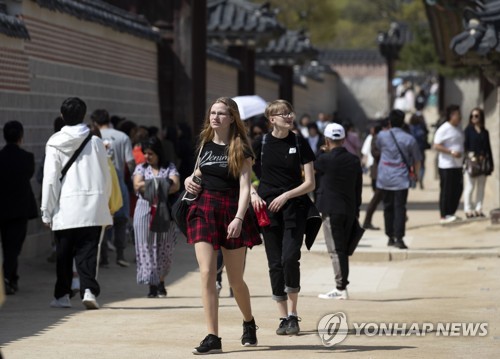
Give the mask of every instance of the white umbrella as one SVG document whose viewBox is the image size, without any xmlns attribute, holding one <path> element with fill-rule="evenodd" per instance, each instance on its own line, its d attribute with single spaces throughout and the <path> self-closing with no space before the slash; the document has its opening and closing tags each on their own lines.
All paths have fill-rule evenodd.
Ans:
<svg viewBox="0 0 500 359">
<path fill-rule="evenodd" d="M 267 104 L 264 99 L 257 95 L 250 95 L 246 96 L 239 96 L 231 98 L 236 102 L 238 106 L 241 119 L 244 120 L 257 115 L 264 114 Z"/>
</svg>

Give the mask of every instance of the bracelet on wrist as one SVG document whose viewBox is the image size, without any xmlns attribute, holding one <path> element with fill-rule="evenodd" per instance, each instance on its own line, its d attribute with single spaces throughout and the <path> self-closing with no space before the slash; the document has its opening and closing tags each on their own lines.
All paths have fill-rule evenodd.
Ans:
<svg viewBox="0 0 500 359">
<path fill-rule="evenodd" d="M 235 216 L 234 218 L 239 220 L 243 222 L 243 219 L 239 217 Z"/>
</svg>

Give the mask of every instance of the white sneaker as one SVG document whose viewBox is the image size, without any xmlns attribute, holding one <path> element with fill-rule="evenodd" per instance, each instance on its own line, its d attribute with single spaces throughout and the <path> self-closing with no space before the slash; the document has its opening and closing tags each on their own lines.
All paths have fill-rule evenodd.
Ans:
<svg viewBox="0 0 500 359">
<path fill-rule="evenodd" d="M 325 299 L 333 299 L 344 300 L 348 299 L 348 296 L 347 289 L 343 290 L 333 289 L 333 290 L 327 293 L 318 295 L 318 298 Z"/>
<path fill-rule="evenodd" d="M 457 216 L 453 215 L 447 215 L 439 221 L 441 222 L 439 223 L 443 224 L 452 223 L 460 220 Z"/>
<path fill-rule="evenodd" d="M 57 308 L 69 308 L 73 307 L 71 305 L 70 299 L 68 294 L 67 294 L 62 297 L 53 299 L 50 304 L 50 307 Z"/>
<path fill-rule="evenodd" d="M 99 309 L 99 306 L 96 300 L 95 295 L 89 290 L 91 289 L 85 289 L 84 297 L 82 301 L 83 305 L 87 308 L 85 309 Z"/>
</svg>

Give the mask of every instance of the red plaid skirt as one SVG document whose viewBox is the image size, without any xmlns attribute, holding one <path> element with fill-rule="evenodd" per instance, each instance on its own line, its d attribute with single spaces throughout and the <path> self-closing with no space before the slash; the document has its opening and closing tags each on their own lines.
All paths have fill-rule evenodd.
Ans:
<svg viewBox="0 0 500 359">
<path fill-rule="evenodd" d="M 214 250 L 218 250 L 221 246 L 227 249 L 235 249 L 243 247 L 247 247 L 251 248 L 255 245 L 260 245 L 262 241 L 254 220 L 251 216 L 250 211 L 246 212 L 245 217 L 243 221 L 241 233 L 238 238 L 227 238 L 227 228 L 236 215 L 238 207 L 239 189 L 221 192 L 215 191 L 203 190 L 197 200 L 190 206 L 187 217 L 188 228 L 187 235 L 187 239 L 188 243 L 193 244 L 202 241 L 213 244 Z"/>
</svg>

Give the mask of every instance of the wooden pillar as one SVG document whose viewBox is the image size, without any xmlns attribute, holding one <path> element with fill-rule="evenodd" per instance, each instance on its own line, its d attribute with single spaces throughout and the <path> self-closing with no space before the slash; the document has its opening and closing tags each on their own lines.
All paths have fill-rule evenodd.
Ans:
<svg viewBox="0 0 500 359">
<path fill-rule="evenodd" d="M 193 127 L 194 133 L 198 133 L 203 123 L 206 108 L 206 68 L 207 20 L 207 0 L 197 0 L 191 2 L 192 10 L 192 18 L 191 22 L 192 26 L 191 37 L 191 71 L 192 91 Z"/>
<path fill-rule="evenodd" d="M 228 54 L 232 57 L 241 62 L 242 68 L 238 70 L 238 95 L 255 95 L 255 50 L 246 46 L 230 46 L 228 49 Z"/>
<path fill-rule="evenodd" d="M 393 87 L 392 82 L 394 78 L 395 70 L 395 60 L 391 58 L 387 58 L 386 60 L 387 66 L 387 86 L 389 111 L 393 109 L 395 98 L 394 88 Z"/>
<path fill-rule="evenodd" d="M 294 74 L 292 66 L 278 65 L 274 65 L 276 66 L 272 66 L 272 70 L 281 77 L 279 89 L 279 94 L 280 98 L 288 101 L 293 105 L 293 87 L 294 83 L 293 78 Z"/>
</svg>

